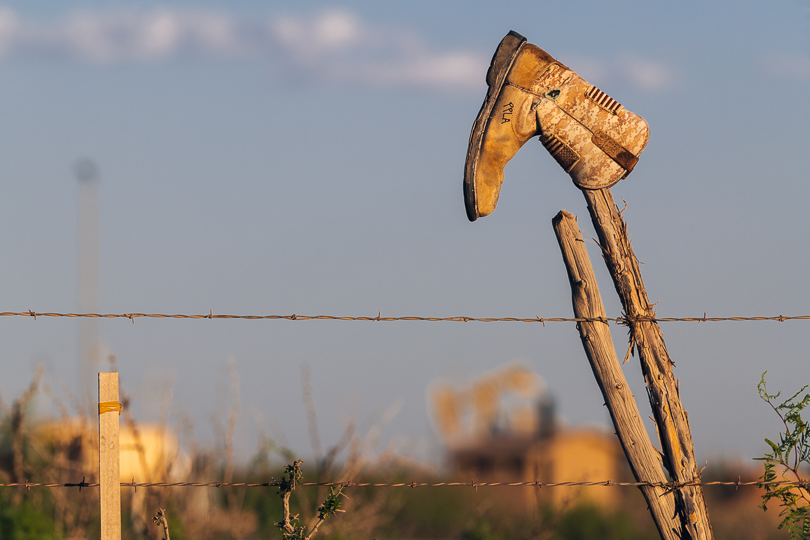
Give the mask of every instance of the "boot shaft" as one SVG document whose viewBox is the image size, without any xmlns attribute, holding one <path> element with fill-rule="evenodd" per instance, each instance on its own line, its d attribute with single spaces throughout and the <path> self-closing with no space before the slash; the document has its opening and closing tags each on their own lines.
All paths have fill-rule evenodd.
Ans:
<svg viewBox="0 0 810 540">
<path fill-rule="evenodd" d="M 581 189 L 597 189 L 608 188 L 627 176 L 634 168 L 649 139 L 649 128 L 643 118 L 629 111 L 595 86 L 590 84 L 572 70 L 559 62 L 549 64 L 526 92 L 534 96 L 535 114 L 541 142 Z"/>
</svg>

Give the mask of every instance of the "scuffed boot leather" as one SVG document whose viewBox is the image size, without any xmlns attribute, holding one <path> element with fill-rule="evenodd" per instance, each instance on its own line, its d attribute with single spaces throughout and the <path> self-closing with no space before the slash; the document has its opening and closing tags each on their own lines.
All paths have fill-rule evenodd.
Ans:
<svg viewBox="0 0 810 540">
<path fill-rule="evenodd" d="M 464 192 L 467 215 L 470 221 L 490 214 L 496 206 L 503 179 L 503 170 L 506 164 L 531 137 L 539 134 L 541 143 L 581 189 L 598 189 L 610 187 L 629 174 L 633 169 L 648 140 L 649 130 L 643 118 L 629 111 L 541 49 L 528 43 L 520 34 L 510 31 L 498 46 L 487 75 L 488 94 L 472 127 L 465 166 Z"/>
</svg>

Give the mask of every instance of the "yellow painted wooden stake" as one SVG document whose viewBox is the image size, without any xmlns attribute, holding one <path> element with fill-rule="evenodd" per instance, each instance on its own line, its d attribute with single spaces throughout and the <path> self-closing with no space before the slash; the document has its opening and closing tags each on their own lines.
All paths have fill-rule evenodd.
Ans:
<svg viewBox="0 0 810 540">
<path fill-rule="evenodd" d="M 99 373 L 99 468 L 100 502 L 101 540 L 121 540 L 121 513 L 119 459 L 119 414 L 120 414 L 118 373 Z"/>
</svg>

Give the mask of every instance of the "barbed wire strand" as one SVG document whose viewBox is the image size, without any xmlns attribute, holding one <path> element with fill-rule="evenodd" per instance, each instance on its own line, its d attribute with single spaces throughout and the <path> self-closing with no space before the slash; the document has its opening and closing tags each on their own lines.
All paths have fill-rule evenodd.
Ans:
<svg viewBox="0 0 810 540">
<path fill-rule="evenodd" d="M 215 314 L 211 311 L 207 314 L 113 313 L 76 313 L 38 312 L 30 310 L 26 312 L 0 312 L 0 317 L 34 317 L 73 318 L 129 319 L 134 323 L 136 318 L 175 319 L 218 319 L 241 320 L 280 320 L 301 321 L 322 320 L 380 322 L 410 321 L 433 322 L 510 322 L 533 323 L 562 322 L 612 322 L 625 325 L 634 322 L 686 322 L 767 321 L 783 322 L 793 320 L 810 320 L 810 315 L 784 316 L 760 316 L 708 317 L 705 312 L 703 317 L 638 317 L 633 319 L 627 316 L 617 317 L 568 318 L 562 317 L 538 317 L 531 318 L 509 317 L 483 317 L 461 316 L 440 317 L 406 316 L 393 317 L 378 315 L 372 316 L 296 315 L 249 315 Z"/>
<path fill-rule="evenodd" d="M 551 483 L 536 481 L 508 482 L 408 482 L 390 483 L 345 481 L 347 482 L 297 482 L 301 486 L 374 487 L 470 487 L 474 488 L 485 487 L 532 487 L 543 488 L 566 487 L 655 487 L 673 489 L 691 486 L 733 486 L 737 487 L 792 486 L 807 489 L 810 485 L 810 480 L 802 481 L 706 481 L 680 482 L 618 482 L 607 480 L 605 481 L 556 482 Z M 260 483 L 238 482 L 136 482 L 120 482 L 121 487 L 230 487 L 276 487 L 280 485 L 278 481 Z M 68 487 L 88 488 L 98 487 L 99 483 L 90 483 L 82 481 L 77 483 L 38 483 L 34 482 L 0 483 L 0 487 L 20 487 L 24 488 L 41 487 L 45 488 Z"/>
<path fill-rule="evenodd" d="M 26 312 L 0 312 L 0 317 L 24 317 L 89 318 L 128 319 L 133 322 L 137 318 L 178 319 L 284 320 L 298 321 L 317 320 L 382 322 L 407 321 L 438 322 L 514 322 L 533 323 L 560 322 L 613 322 L 619 324 L 628 324 L 632 322 L 699 322 L 748 321 L 769 321 L 784 322 L 790 320 L 810 320 L 810 315 L 790 316 L 708 317 L 705 312 L 703 317 L 641 317 L 633 319 L 626 317 L 571 318 L 553 317 L 520 318 L 516 317 L 476 317 L 468 316 L 434 317 L 407 316 L 397 317 L 383 317 L 379 311 L 376 317 L 361 316 L 303 315 L 249 315 L 213 314 L 213 310 L 206 314 L 124 313 L 120 314 L 37 312 L 30 310 Z M 672 482 L 668 483 L 632 482 L 616 482 L 608 480 L 595 482 L 567 482 L 545 483 L 537 481 L 515 482 L 440 482 L 436 483 L 414 482 L 390 483 L 358 482 L 301 482 L 301 486 L 386 487 L 553 487 L 580 486 L 657 487 L 675 489 L 688 486 L 792 486 L 808 488 L 808 481 L 789 482 L 785 481 L 762 482 L 752 481 Z M 138 483 L 134 482 L 121 482 L 121 487 L 269 487 L 280 485 L 275 482 L 256 483 L 234 482 L 154 482 Z M 25 483 L 0 483 L 0 487 L 43 487 L 47 488 L 64 487 L 98 487 L 99 483 Z"/>
</svg>

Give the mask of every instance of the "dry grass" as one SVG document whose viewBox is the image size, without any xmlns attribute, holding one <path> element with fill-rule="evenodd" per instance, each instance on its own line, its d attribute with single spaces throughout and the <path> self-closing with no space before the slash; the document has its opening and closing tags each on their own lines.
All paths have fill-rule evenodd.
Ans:
<svg viewBox="0 0 810 540">
<path fill-rule="evenodd" d="M 604 509 L 538 507 L 533 511 L 504 509 L 499 503 L 503 490 L 352 488 L 342 502 L 343 513 L 322 523 L 317 538 L 463 538 L 472 540 L 590 538 L 587 527 L 601 531 L 599 538 L 656 538 L 655 531 L 639 492 L 614 487 L 620 510 L 608 513 Z M 42 381 L 43 372 L 38 369 L 31 383 L 9 407 L 0 399 L 0 482 L 97 482 L 97 418 L 87 414 L 88 407 L 63 387 L 59 393 Z M 149 476 L 136 481 L 269 481 L 278 479 L 283 465 L 296 458 L 277 426 L 273 438 L 264 433 L 262 413 L 254 413 L 259 444 L 251 463 L 239 465 L 234 456 L 234 436 L 242 410 L 237 369 L 233 361 L 229 363 L 230 401 L 221 418 L 213 415 L 209 420 L 217 442 L 210 446 L 201 445 L 196 437 L 197 427 L 185 413 L 177 413 L 176 433 L 168 427 L 171 387 L 165 387 L 160 426 L 185 443 L 160 471 L 149 465 L 148 433 L 155 428 L 138 422 L 132 415 L 133 398 L 128 388 L 122 386 L 123 426 L 132 434 L 133 446 Z M 176 488 L 123 489 L 124 539 L 165 538 L 164 528 L 150 521 L 158 509 L 165 511 L 173 540 L 199 540 L 280 538 L 276 523 L 282 516 L 282 504 L 276 488 Z M 314 460 L 303 468 L 307 480 L 342 481 L 373 478 L 380 481 L 441 480 L 432 470 L 399 454 L 393 444 L 384 448 L 380 440 L 381 429 L 396 415 L 396 405 L 383 414 L 381 420 L 360 434 L 356 418 L 348 421 L 341 437 L 332 445 L 322 444 L 308 368 L 303 368 L 301 384 Z M 98 490 L 66 488 L 4 489 L 0 490 L 0 538 L 71 539 L 94 537 L 98 528 Z M 775 528 L 775 515 L 767 515 L 758 508 L 759 492 L 753 488 L 710 488 L 706 491 L 716 538 L 782 539 L 786 536 Z M 318 521 L 317 509 L 328 493 L 326 487 L 296 488 L 291 500 L 292 510 L 309 529 Z M 31 403 L 40 393 L 54 405 L 60 416 L 49 424 L 63 426 L 62 432 L 43 430 L 47 422 L 33 420 L 29 413 Z M 736 479 L 741 468 L 727 467 L 714 473 L 718 479 Z"/>
</svg>

